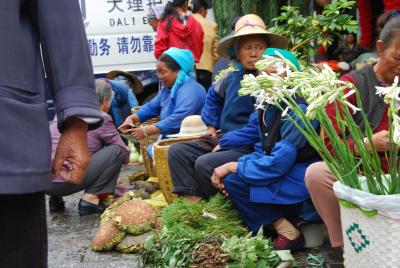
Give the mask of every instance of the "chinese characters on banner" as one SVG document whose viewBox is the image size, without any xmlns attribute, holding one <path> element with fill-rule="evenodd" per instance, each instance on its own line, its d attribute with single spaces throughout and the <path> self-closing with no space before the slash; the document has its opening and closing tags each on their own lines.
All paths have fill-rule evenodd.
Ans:
<svg viewBox="0 0 400 268">
<path fill-rule="evenodd" d="M 86 31 L 88 43 L 88 48 L 92 59 L 93 67 L 95 73 L 106 73 L 110 70 L 117 69 L 129 71 L 146 70 L 150 70 L 155 68 L 154 45 L 156 34 L 148 23 L 147 16 L 149 9 L 156 5 L 165 5 L 169 0 L 79 0 Z"/>
<path fill-rule="evenodd" d="M 129 54 L 133 55 L 137 53 L 150 53 L 154 51 L 154 36 L 148 35 L 141 36 L 124 36 L 118 37 L 114 43 L 107 38 L 88 38 L 88 45 L 91 56 L 109 56 L 111 47 L 115 47 L 119 54 L 123 54 L 127 55 Z"/>
<path fill-rule="evenodd" d="M 162 0 L 106 0 L 108 1 L 106 2 L 110 4 L 110 9 L 107 11 L 110 13 L 116 11 L 122 12 L 127 11 L 144 11 L 146 10 L 153 5 L 160 4 L 162 4 Z"/>
</svg>

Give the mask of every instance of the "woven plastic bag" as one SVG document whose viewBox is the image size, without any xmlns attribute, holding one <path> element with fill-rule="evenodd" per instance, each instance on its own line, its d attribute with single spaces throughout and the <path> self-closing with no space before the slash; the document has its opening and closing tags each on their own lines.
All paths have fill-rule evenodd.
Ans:
<svg viewBox="0 0 400 268">
<path fill-rule="evenodd" d="M 400 246 L 400 199 L 399 195 L 383 196 L 375 195 L 362 191 L 351 188 L 340 183 L 336 182 L 333 187 L 336 195 L 339 199 L 340 205 L 342 231 L 344 243 L 344 263 L 345 267 L 358 268 L 375 268 L 379 267 L 392 268 L 399 267 L 400 259 L 400 254 L 397 253 Z"/>
</svg>

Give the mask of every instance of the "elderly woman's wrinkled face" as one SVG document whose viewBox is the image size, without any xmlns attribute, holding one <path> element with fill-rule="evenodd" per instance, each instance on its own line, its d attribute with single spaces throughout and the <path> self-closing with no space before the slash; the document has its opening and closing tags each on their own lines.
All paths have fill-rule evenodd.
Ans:
<svg viewBox="0 0 400 268">
<path fill-rule="evenodd" d="M 380 57 L 379 63 L 380 74 L 383 79 L 385 83 L 393 83 L 395 76 L 400 76 L 400 37 L 396 37 L 385 47 L 382 41 L 380 40 L 377 41 L 377 50 Z"/>
<path fill-rule="evenodd" d="M 249 36 L 245 36 L 240 38 L 239 43 L 239 47 L 237 55 L 238 59 L 243 66 L 247 70 L 255 70 L 255 63 L 260 60 L 263 54 L 267 47 L 267 41 L 265 36 L 261 35 L 251 35 Z"/>
<path fill-rule="evenodd" d="M 156 68 L 157 74 L 160 81 L 161 81 L 164 86 L 171 87 L 173 86 L 175 82 L 179 71 L 174 71 L 168 68 L 168 67 L 166 63 L 162 61 L 158 61 Z"/>
</svg>

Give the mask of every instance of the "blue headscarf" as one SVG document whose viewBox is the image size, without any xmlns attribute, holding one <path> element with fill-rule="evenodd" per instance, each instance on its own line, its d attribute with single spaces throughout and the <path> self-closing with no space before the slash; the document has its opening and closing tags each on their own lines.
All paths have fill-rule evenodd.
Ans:
<svg viewBox="0 0 400 268">
<path fill-rule="evenodd" d="M 297 59 L 294 55 L 294 54 L 287 50 L 276 48 L 269 48 L 264 52 L 264 56 L 279 56 L 280 53 L 284 58 L 285 58 L 291 62 L 297 69 L 297 71 L 301 71 L 301 68 L 299 63 Z"/>
<path fill-rule="evenodd" d="M 167 50 L 163 53 L 174 59 L 180 67 L 181 68 L 178 74 L 174 84 L 171 90 L 171 91 L 170 95 L 172 99 L 175 95 L 177 89 L 186 81 L 189 76 L 195 78 L 195 74 L 194 69 L 195 63 L 193 55 L 191 51 L 190 50 L 175 48 L 176 47 L 172 47 Z"/>
</svg>

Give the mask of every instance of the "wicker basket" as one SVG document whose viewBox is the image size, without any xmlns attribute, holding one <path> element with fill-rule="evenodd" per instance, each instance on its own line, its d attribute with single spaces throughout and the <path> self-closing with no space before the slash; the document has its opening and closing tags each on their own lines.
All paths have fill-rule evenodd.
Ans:
<svg viewBox="0 0 400 268">
<path fill-rule="evenodd" d="M 153 177 L 156 176 L 156 171 L 153 162 L 152 158 L 150 156 L 147 151 L 147 148 L 149 145 L 157 140 L 158 134 L 156 135 L 151 135 L 148 137 L 141 140 L 140 140 L 139 144 L 140 150 L 142 154 L 144 165 L 149 177 Z"/>
<path fill-rule="evenodd" d="M 140 151 L 142 155 L 144 164 L 149 177 L 153 177 L 156 176 L 156 172 L 151 158 L 147 152 L 147 147 L 152 143 L 156 141 L 158 137 L 158 134 L 154 135 L 150 135 L 149 137 L 142 139 L 139 143 Z M 160 121 L 160 120 L 159 116 L 154 118 L 150 119 L 142 123 L 138 124 L 138 126 L 147 125 L 152 125 Z M 131 109 L 131 113 L 133 114 L 143 106 L 137 106 Z"/>
<path fill-rule="evenodd" d="M 174 138 L 158 141 L 154 146 L 154 154 L 156 165 L 156 170 L 157 176 L 159 180 L 160 188 L 164 196 L 166 201 L 169 203 L 173 202 L 176 197 L 176 195 L 172 193 L 173 189 L 173 184 L 169 168 L 168 159 L 168 152 L 170 145 L 181 142 L 185 142 L 192 141 L 198 139 L 198 137 L 192 137 L 188 138 Z"/>
</svg>

